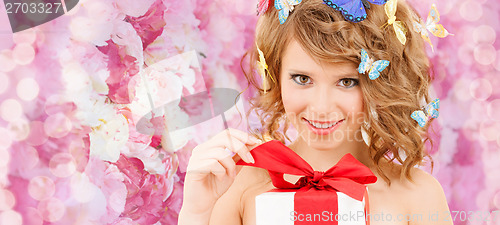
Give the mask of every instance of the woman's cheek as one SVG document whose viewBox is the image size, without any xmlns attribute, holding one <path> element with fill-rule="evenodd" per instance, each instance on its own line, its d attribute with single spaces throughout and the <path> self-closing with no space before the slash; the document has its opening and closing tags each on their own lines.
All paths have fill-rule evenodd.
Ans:
<svg viewBox="0 0 500 225">
<path fill-rule="evenodd" d="M 364 111 L 363 107 L 364 107 L 361 91 L 358 92 L 360 93 L 356 92 L 350 93 L 350 95 L 343 98 L 344 100 L 343 105 L 344 105 L 347 112 L 348 112 L 348 116 L 351 122 L 351 124 L 356 125 L 360 125 L 364 120 Z"/>
</svg>

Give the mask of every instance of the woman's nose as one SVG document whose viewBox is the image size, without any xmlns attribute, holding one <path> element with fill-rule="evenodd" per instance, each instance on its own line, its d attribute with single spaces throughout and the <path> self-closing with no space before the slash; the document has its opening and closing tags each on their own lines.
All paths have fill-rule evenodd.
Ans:
<svg viewBox="0 0 500 225">
<path fill-rule="evenodd" d="M 310 99 L 310 108 L 312 112 L 319 113 L 327 113 L 333 111 L 336 106 L 335 105 L 335 97 L 332 89 L 333 88 L 324 86 L 322 87 L 317 87 L 315 91 L 314 90 L 314 94 Z"/>
</svg>

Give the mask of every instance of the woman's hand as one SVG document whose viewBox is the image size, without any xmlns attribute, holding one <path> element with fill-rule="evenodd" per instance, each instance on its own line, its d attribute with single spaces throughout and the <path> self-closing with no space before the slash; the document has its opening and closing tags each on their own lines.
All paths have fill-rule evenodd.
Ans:
<svg viewBox="0 0 500 225">
<path fill-rule="evenodd" d="M 238 130 L 229 128 L 221 132 L 206 142 L 201 144 L 194 148 L 187 167 L 187 171 L 184 183 L 184 190 L 183 205 L 181 211 L 184 217 L 190 216 L 201 215 L 208 216 L 206 224 L 207 224 L 213 207 L 218 199 L 226 192 L 233 182 L 237 174 L 236 167 L 236 163 L 240 158 L 248 163 L 254 163 L 254 160 L 250 153 L 251 150 L 263 142 L 245 132 Z"/>
</svg>

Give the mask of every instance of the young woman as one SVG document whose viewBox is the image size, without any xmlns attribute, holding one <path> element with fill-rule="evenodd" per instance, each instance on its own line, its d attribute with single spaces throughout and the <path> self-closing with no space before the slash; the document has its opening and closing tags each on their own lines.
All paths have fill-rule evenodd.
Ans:
<svg viewBox="0 0 500 225">
<path fill-rule="evenodd" d="M 428 89 L 430 84 L 429 65 L 425 52 L 422 38 L 410 28 L 407 32 L 405 45 L 401 44 L 392 25 L 387 27 L 388 18 L 382 5 L 371 4 L 367 12 L 367 18 L 360 22 L 346 21 L 344 15 L 320 0 L 304 0 L 295 5 L 286 20 L 280 23 L 278 10 L 271 6 L 259 19 L 256 31 L 256 45 L 261 49 L 270 71 L 265 78 L 268 84 L 252 102 L 253 108 L 262 119 L 262 133 L 254 135 L 239 130 L 231 129 L 222 132 L 194 149 L 188 167 L 185 183 L 183 204 L 178 224 L 255 225 L 255 197 L 274 188 L 266 169 L 246 166 L 236 166 L 236 162 L 241 159 L 248 163 L 254 162 L 250 151 L 269 138 L 285 143 L 287 125 L 292 125 L 298 133 L 297 137 L 288 147 L 305 160 L 316 171 L 325 171 L 337 163 L 344 154 L 350 153 L 377 176 L 377 182 L 367 185 L 370 205 L 370 224 L 452 224 L 445 196 L 439 183 L 429 174 L 415 167 L 423 161 L 425 154 L 424 144 L 426 129 L 421 127 L 411 117 L 412 112 L 422 107 L 422 100 L 429 103 Z M 374 80 L 358 70 L 362 57 L 362 49 L 374 60 L 386 60 L 391 63 Z M 395 18 L 410 27 L 414 18 L 414 12 L 405 2 L 398 2 Z M 246 77 L 253 86 L 260 87 L 253 72 Z M 251 60 L 256 62 L 258 55 L 257 49 L 251 49 Z M 361 136 L 362 129 L 370 139 L 365 142 Z M 287 176 L 286 180 L 295 181 L 297 177 Z"/>
</svg>

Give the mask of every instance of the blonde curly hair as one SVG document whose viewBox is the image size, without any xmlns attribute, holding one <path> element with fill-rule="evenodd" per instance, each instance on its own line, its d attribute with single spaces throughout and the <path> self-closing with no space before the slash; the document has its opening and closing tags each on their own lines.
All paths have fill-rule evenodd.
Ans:
<svg viewBox="0 0 500 225">
<path fill-rule="evenodd" d="M 384 156 L 392 163 L 395 159 L 402 165 L 401 178 L 405 177 L 411 180 L 410 169 L 416 165 L 420 165 L 427 154 L 425 150 L 425 142 L 430 140 L 427 136 L 428 125 L 422 129 L 410 116 L 412 112 L 420 108 L 422 100 L 429 102 L 428 92 L 431 80 L 429 73 L 430 66 L 425 51 L 423 39 L 412 29 L 408 29 L 406 45 L 402 45 L 398 40 L 392 26 L 387 26 L 387 18 L 383 6 L 371 4 L 366 20 L 356 23 L 346 21 L 341 13 L 324 4 L 321 0 L 304 0 L 293 9 L 284 25 L 278 22 L 278 11 L 271 4 L 266 13 L 259 18 L 256 31 L 256 43 L 262 51 L 269 67 L 269 74 L 272 78 L 267 77 L 270 88 L 264 92 L 259 82 L 261 78 L 256 72 L 255 63 L 259 57 L 256 46 L 249 50 L 245 57 L 250 56 L 250 66 L 245 75 L 250 85 L 258 90 L 258 94 L 250 102 L 251 107 L 247 114 L 254 112 L 259 116 L 262 128 L 258 133 L 252 132 L 255 136 L 264 140 L 268 137 L 284 142 L 285 138 L 291 141 L 286 134 L 289 124 L 285 123 L 280 132 L 280 123 L 284 121 L 282 117 L 285 113 L 281 95 L 279 75 L 284 51 L 291 39 L 295 39 L 312 57 L 326 63 L 351 62 L 360 64 L 360 50 L 365 49 L 373 59 L 388 59 L 391 63 L 376 80 L 371 80 L 365 75 L 359 77 L 364 101 L 365 121 L 371 126 L 366 130 L 372 141 L 369 147 L 370 155 L 382 177 L 390 184 L 390 181 L 381 169 L 380 161 Z M 396 17 L 409 27 L 417 14 L 405 1 L 399 1 L 397 8 Z"/>
</svg>

